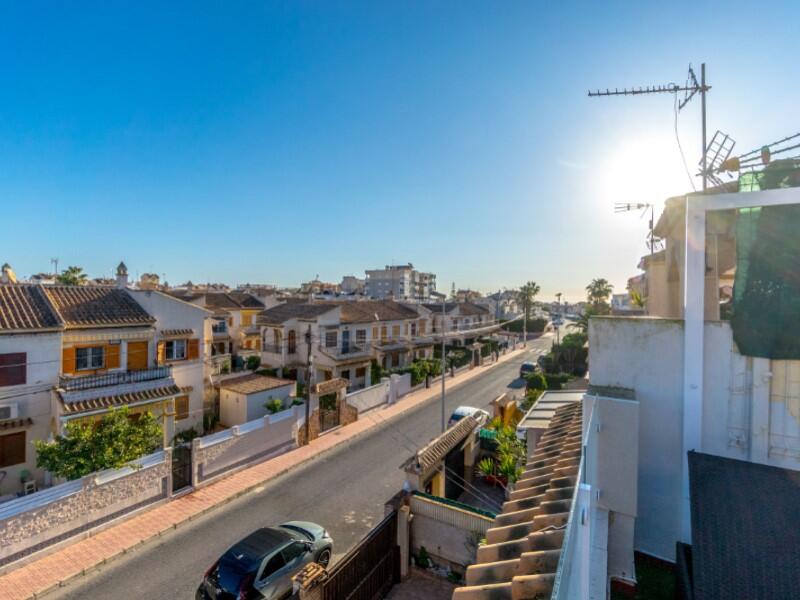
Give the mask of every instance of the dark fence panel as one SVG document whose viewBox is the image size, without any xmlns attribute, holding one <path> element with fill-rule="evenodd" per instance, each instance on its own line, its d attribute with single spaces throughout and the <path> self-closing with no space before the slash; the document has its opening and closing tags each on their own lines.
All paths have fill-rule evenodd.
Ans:
<svg viewBox="0 0 800 600">
<path fill-rule="evenodd" d="M 322 600 L 375 600 L 385 597 L 394 584 L 400 581 L 400 558 L 397 543 L 397 512 L 392 512 L 378 525 L 354 548 L 330 570 L 328 579 L 323 583 Z"/>
</svg>

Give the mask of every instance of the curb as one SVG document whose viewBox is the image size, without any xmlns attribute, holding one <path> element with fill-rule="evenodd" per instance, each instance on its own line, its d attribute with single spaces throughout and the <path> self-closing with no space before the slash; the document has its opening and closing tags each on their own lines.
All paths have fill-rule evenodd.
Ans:
<svg viewBox="0 0 800 600">
<path fill-rule="evenodd" d="M 195 520 L 230 503 L 255 489 L 267 481 L 257 483 L 244 488 L 212 505 L 205 508 L 196 513 L 169 525 L 148 537 L 142 539 L 128 547 L 123 549 L 76 573 L 40 591 L 33 592 L 28 598 L 33 599 L 41 598 L 52 592 L 113 562 L 121 557 L 132 553 L 141 547 L 161 537 L 165 534 Z M 433 393 L 430 397 L 422 400 L 416 405 L 386 418 L 380 422 L 376 422 L 370 427 L 336 443 L 290 466 L 284 468 L 272 475 L 270 479 L 278 478 L 299 467 L 304 467 L 352 442 L 371 434 L 387 426 L 393 421 L 407 414 L 411 411 L 420 409 L 439 398 L 439 393 Z M 478 368 L 489 370 L 505 362 L 517 354 L 529 348 L 523 347 L 507 353 L 504 357 L 490 365 Z M 449 390 L 459 387 L 468 381 L 455 381 Z M 253 467 L 264 462 L 251 465 Z M 265 462 L 277 457 L 272 457 Z"/>
</svg>

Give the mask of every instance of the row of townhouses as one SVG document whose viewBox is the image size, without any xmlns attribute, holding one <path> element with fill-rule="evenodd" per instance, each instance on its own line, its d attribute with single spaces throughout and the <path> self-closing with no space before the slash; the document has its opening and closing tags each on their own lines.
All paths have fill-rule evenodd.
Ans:
<svg viewBox="0 0 800 600">
<path fill-rule="evenodd" d="M 370 386 L 373 361 L 387 369 L 405 367 L 415 359 L 432 358 L 434 343 L 445 335 L 448 345 L 468 344 L 498 328 L 487 308 L 469 303 L 405 304 L 389 300 L 325 302 L 289 301 L 232 291 L 139 289 L 128 286 L 126 265 L 120 264 L 115 285 L 0 284 L 0 500 L 16 495 L 25 481 L 35 489 L 52 484 L 48 475 L 37 468 L 33 440 L 46 440 L 64 433 L 68 422 L 93 423 L 116 407 L 128 406 L 133 415 L 149 411 L 162 422 L 164 447 L 173 444 L 176 434 L 192 429 L 201 435 L 208 424 L 203 418 L 213 414 L 227 428 L 255 417 L 249 412 L 237 421 L 231 415 L 237 412 L 226 406 L 227 389 L 243 389 L 254 395 L 273 389 L 285 395 L 294 394 L 295 380 L 308 383 L 309 367 L 316 382 L 343 377 L 352 390 Z M 245 369 L 248 357 L 258 356 L 261 368 L 276 369 L 291 380 L 255 375 Z M 261 403 L 245 402 L 264 412 Z"/>
</svg>

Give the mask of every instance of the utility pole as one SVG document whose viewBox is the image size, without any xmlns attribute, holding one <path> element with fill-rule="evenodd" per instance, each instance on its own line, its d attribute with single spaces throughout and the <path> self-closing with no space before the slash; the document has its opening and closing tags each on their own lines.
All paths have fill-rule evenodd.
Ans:
<svg viewBox="0 0 800 600">
<path fill-rule="evenodd" d="M 684 92 L 684 98 L 678 103 L 677 110 L 682 110 L 699 91 L 701 97 L 702 157 L 701 161 L 702 169 L 702 181 L 703 191 L 707 190 L 707 181 L 708 175 L 707 171 L 706 116 L 706 93 L 712 88 L 706 84 L 705 69 L 705 63 L 701 63 L 700 83 L 698 81 L 693 68 L 689 66 L 686 83 L 683 87 L 673 83 L 661 85 L 632 88 L 598 90 L 588 92 L 588 97 L 635 95 L 662 93 L 673 93 Z"/>
<path fill-rule="evenodd" d="M 312 345 L 311 324 L 309 324 L 305 335 L 305 339 L 307 346 L 307 374 L 306 379 L 307 387 L 305 413 L 305 439 L 307 444 L 310 443 L 310 410 L 311 392 L 313 380 L 313 372 Z"/>
<path fill-rule="evenodd" d="M 560 323 L 563 322 L 561 311 L 561 306 L 560 301 L 562 294 L 560 292 L 556 294 L 557 300 L 557 316 L 558 320 L 556 326 L 556 344 L 560 346 Z"/>
<path fill-rule="evenodd" d="M 441 332 L 442 336 L 441 353 L 442 366 L 441 369 L 441 431 L 444 432 L 446 428 L 445 399 L 445 387 L 446 367 L 445 344 L 445 327 L 446 305 L 446 297 L 443 296 L 442 301 L 442 321 Z"/>
</svg>

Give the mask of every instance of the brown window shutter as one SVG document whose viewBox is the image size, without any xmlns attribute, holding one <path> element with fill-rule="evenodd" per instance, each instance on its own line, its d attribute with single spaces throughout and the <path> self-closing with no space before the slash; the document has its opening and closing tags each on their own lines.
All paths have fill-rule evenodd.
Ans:
<svg viewBox="0 0 800 600">
<path fill-rule="evenodd" d="M 120 344 L 110 344 L 105 347 L 106 369 L 115 369 L 120 367 Z"/>
<path fill-rule="evenodd" d="M 181 420 L 189 417 L 189 395 L 184 395 L 182 396 L 178 396 L 175 400 L 175 420 Z"/>
<path fill-rule="evenodd" d="M 76 360 L 75 356 L 76 352 L 74 347 L 63 348 L 62 355 L 62 371 L 64 375 L 70 374 L 74 374 L 76 365 Z"/>
<path fill-rule="evenodd" d="M 26 440 L 26 433 L 23 431 L 16 433 L 0 436 L 0 468 L 4 468 L 23 463 L 25 462 Z"/>
<path fill-rule="evenodd" d="M 190 339 L 187 343 L 187 359 L 191 360 L 199 358 L 199 340 L 195 339 Z"/>
<path fill-rule="evenodd" d="M 157 344 L 157 363 L 160 365 L 164 364 L 166 361 L 165 342 L 160 340 Z"/>
<path fill-rule="evenodd" d="M 26 384 L 26 369 L 27 353 L 10 353 L 0 354 L 0 387 L 5 386 Z"/>
</svg>

